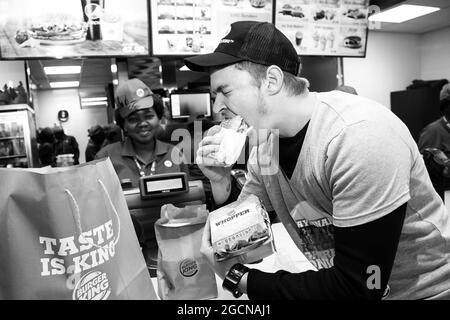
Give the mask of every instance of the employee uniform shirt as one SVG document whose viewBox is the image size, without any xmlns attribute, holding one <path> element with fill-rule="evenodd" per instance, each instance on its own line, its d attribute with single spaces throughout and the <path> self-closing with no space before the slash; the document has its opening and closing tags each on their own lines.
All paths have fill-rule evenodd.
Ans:
<svg viewBox="0 0 450 320">
<path fill-rule="evenodd" d="M 157 139 L 155 141 L 154 158 L 147 163 L 144 162 L 135 152 L 132 142 L 128 137 L 122 142 L 118 142 L 108 145 L 100 150 L 96 155 L 96 159 L 107 157 L 109 157 L 120 180 L 130 179 L 133 187 L 139 187 L 140 170 L 135 161 L 136 158 L 145 174 L 146 175 L 152 175 L 152 165 L 155 161 L 155 170 L 154 174 L 158 174 L 180 172 L 185 172 L 189 175 L 186 163 L 182 154 L 179 149 L 172 145 L 161 141 Z"/>
<path fill-rule="evenodd" d="M 276 136 L 272 134 L 266 143 L 252 150 L 248 164 L 247 180 L 240 195 L 241 199 L 253 194 L 259 196 L 268 211 L 275 210 L 302 252 L 317 269 L 332 267 L 334 252 L 333 226 L 344 228 L 366 224 L 388 215 L 403 204 L 407 203 L 405 219 L 389 283 L 391 290 L 388 299 L 414 299 L 450 297 L 450 219 L 446 208 L 431 184 L 423 159 L 406 126 L 386 107 L 365 98 L 337 91 L 323 93 L 310 93 L 315 99 L 315 106 L 297 162 L 291 178 L 278 168 L 277 141 Z M 292 233 L 292 225 L 287 224 L 286 214 L 295 220 L 297 229 Z"/>
</svg>

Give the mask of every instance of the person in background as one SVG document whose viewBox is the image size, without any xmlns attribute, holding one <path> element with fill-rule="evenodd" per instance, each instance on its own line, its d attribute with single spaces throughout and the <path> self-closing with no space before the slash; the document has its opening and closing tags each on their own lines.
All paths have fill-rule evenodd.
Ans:
<svg viewBox="0 0 450 320">
<path fill-rule="evenodd" d="M 86 162 L 88 162 L 94 160 L 95 156 L 100 149 L 102 148 L 105 138 L 105 133 L 103 128 L 99 125 L 93 125 L 88 131 L 88 135 L 90 138 L 88 142 L 88 144 L 85 151 L 85 156 Z"/>
<path fill-rule="evenodd" d="M 3 93 L 5 94 L 6 98 L 8 104 L 13 104 L 17 96 L 17 94 L 13 86 L 13 82 L 9 80 L 8 84 L 4 84 L 3 89 Z"/>
<path fill-rule="evenodd" d="M 139 187 L 139 177 L 163 173 L 184 172 L 189 173 L 183 154 L 173 145 L 163 142 L 156 138 L 157 133 L 161 130 L 160 123 L 163 113 L 163 106 L 162 99 L 156 95 L 139 79 L 132 79 L 120 84 L 117 90 L 115 115 L 117 124 L 122 128 L 126 137 L 124 141 L 107 145 L 98 152 L 95 158 L 110 157 L 112 163 L 121 182 L 131 182 L 131 187 Z"/>
<path fill-rule="evenodd" d="M 56 156 L 63 154 L 74 154 L 74 165 L 79 165 L 79 158 L 80 152 L 78 143 L 75 137 L 70 135 L 66 135 L 64 129 L 60 126 L 56 126 L 58 127 L 53 128 L 54 135 L 56 140 L 55 144 L 55 148 Z"/>
<path fill-rule="evenodd" d="M 123 140 L 122 137 L 122 130 L 118 125 L 114 123 L 110 123 L 104 127 L 105 137 L 105 139 L 102 145 L 102 148 L 108 145 L 116 142 L 120 142 Z"/>
<path fill-rule="evenodd" d="M 55 142 L 55 137 L 53 132 L 51 128 L 47 127 L 39 131 L 37 136 L 38 148 L 38 154 L 41 166 L 52 166 L 52 167 L 56 166 Z"/>
<path fill-rule="evenodd" d="M 443 114 L 441 118 L 427 125 L 421 132 L 419 136 L 418 143 L 419 150 L 423 152 L 425 148 L 436 148 L 442 151 L 450 158 L 450 82 L 442 87 L 440 94 L 440 109 Z"/>
<path fill-rule="evenodd" d="M 344 85 L 343 85 L 336 87 L 335 91 L 336 90 L 337 90 L 348 93 L 355 95 L 359 95 L 358 94 L 355 88 L 350 86 Z"/>
<path fill-rule="evenodd" d="M 450 173 L 448 173 L 449 168 L 450 148 L 450 83 L 445 84 L 440 91 L 440 109 L 443 114 L 443 116 L 437 120 L 427 125 L 419 134 L 418 145 L 420 151 L 424 156 L 427 169 L 434 187 L 436 191 L 442 199 L 445 199 L 445 190 L 450 189 Z"/>
<path fill-rule="evenodd" d="M 20 81 L 19 80 L 19 84 L 16 89 L 17 91 L 18 97 L 17 95 L 15 103 L 27 103 L 28 96 L 26 91 L 24 87 L 22 82 Z"/>
<path fill-rule="evenodd" d="M 242 265 L 240 256 L 221 262 L 215 261 L 212 247 L 209 220 L 205 227 L 201 251 L 217 274 L 224 280 L 223 286 L 237 297 L 246 292 L 250 299 L 344 299 L 348 300 L 371 299 L 450 299 L 450 253 L 447 246 L 450 241 L 450 215 L 432 185 L 419 150 L 407 127 L 385 106 L 363 97 L 335 90 L 323 93 L 309 92 L 307 79 L 297 77 L 300 63 L 297 53 L 289 39 L 272 24 L 250 21 L 240 21 L 232 24 L 230 31 L 221 41 L 213 53 L 184 59 L 190 70 L 210 72 L 215 113 L 225 108 L 241 116 L 254 130 L 249 134 L 258 135 L 259 140 L 249 159 L 246 182 L 240 195 L 241 201 L 251 194 L 258 196 L 268 211 L 275 211 L 293 239 L 318 270 L 295 273 L 280 270 L 273 274 Z M 225 202 L 230 192 L 230 170 L 214 159 L 222 138 L 215 134 L 218 128 L 213 127 L 202 141 L 197 153 L 197 162 L 204 173 L 210 180 L 214 197 L 218 203 Z"/>
</svg>

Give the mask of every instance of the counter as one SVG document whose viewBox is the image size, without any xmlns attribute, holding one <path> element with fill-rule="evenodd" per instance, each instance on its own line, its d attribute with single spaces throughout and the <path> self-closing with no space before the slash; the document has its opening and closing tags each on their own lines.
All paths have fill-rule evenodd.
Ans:
<svg viewBox="0 0 450 320">
<path fill-rule="evenodd" d="M 247 265 L 248 267 L 258 269 L 265 272 L 274 272 L 283 269 L 292 272 L 303 272 L 309 270 L 316 270 L 314 266 L 309 262 L 303 254 L 297 247 L 288 234 L 282 223 L 276 223 L 272 225 L 272 229 L 274 237 L 275 245 L 277 252 L 266 258 L 261 263 Z M 218 291 L 218 295 L 217 300 L 236 300 L 231 293 L 222 289 L 222 281 L 216 274 L 216 280 Z M 152 276 L 152 280 L 156 293 L 158 287 L 157 278 Z M 248 300 L 248 296 L 244 294 L 237 300 Z"/>
</svg>

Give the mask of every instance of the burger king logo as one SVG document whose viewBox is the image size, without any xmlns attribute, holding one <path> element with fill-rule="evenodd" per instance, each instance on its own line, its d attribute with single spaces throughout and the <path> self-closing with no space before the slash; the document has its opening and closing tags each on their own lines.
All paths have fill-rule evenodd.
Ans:
<svg viewBox="0 0 450 320">
<path fill-rule="evenodd" d="M 186 259 L 182 261 L 181 261 L 179 269 L 180 269 L 180 273 L 185 277 L 191 277 L 198 273 L 198 265 L 196 261 L 192 259 Z"/>
<path fill-rule="evenodd" d="M 105 300 L 110 296 L 111 290 L 109 285 L 109 281 L 105 273 L 98 271 L 94 271 L 89 273 L 82 277 L 75 287 L 73 294 L 73 300 Z"/>
</svg>

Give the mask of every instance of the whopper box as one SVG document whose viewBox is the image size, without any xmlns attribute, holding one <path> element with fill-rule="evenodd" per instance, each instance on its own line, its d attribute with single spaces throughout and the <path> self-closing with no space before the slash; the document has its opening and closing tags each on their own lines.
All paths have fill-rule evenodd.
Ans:
<svg viewBox="0 0 450 320">
<path fill-rule="evenodd" d="M 272 231 L 268 214 L 261 204 L 260 200 L 255 195 L 251 195 L 244 200 L 234 202 L 210 213 L 211 240 L 216 261 L 222 261 L 245 254 L 242 263 L 249 263 L 254 262 L 271 255 L 275 250 Z"/>
</svg>

